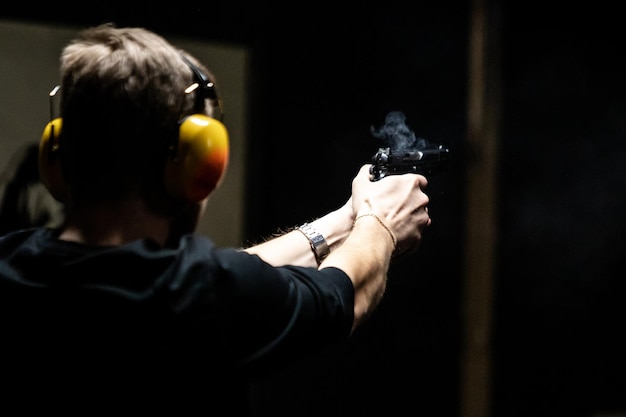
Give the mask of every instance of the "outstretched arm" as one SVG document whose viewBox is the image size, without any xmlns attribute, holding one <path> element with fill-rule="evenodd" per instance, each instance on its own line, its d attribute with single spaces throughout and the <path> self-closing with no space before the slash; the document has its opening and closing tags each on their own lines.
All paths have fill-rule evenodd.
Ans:
<svg viewBox="0 0 626 417">
<path fill-rule="evenodd" d="M 364 165 L 352 182 L 352 196 L 344 206 L 312 222 L 315 229 L 325 237 L 330 247 L 330 254 L 320 263 L 319 268 L 335 267 L 344 271 L 352 281 L 355 291 L 354 323 L 353 330 L 377 307 L 385 291 L 388 271 L 392 257 L 416 251 L 421 242 L 423 230 L 432 223 L 427 208 L 430 198 L 421 190 L 427 186 L 427 178 L 417 174 L 394 175 L 377 182 L 370 181 L 369 165 Z M 318 267 L 308 239 L 297 229 L 245 250 L 250 253 L 258 255 L 267 262 L 275 266 L 288 264 L 303 266 Z"/>
</svg>

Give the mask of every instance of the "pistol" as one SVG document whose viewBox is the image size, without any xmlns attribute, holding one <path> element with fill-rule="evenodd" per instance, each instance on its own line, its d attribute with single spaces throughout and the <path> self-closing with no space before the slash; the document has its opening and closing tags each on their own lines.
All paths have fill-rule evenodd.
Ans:
<svg viewBox="0 0 626 417">
<path fill-rule="evenodd" d="M 447 166 L 449 154 L 449 149 L 441 145 L 430 145 L 422 149 L 402 149 L 392 151 L 390 147 L 384 148 L 379 148 L 378 152 L 372 157 L 372 165 L 370 168 L 370 174 L 372 174 L 372 181 L 377 181 L 389 175 L 396 175 L 408 173 L 415 173 L 427 176 L 435 174 L 440 171 L 444 170 Z"/>
</svg>

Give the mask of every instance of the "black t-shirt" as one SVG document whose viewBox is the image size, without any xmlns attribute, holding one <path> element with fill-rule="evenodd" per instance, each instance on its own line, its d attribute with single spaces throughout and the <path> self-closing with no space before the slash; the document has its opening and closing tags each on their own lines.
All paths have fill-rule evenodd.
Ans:
<svg viewBox="0 0 626 417">
<path fill-rule="evenodd" d="M 177 249 L 162 249 L 151 241 L 143 240 L 116 247 L 95 247 L 57 240 L 53 230 L 41 228 L 13 233 L 0 239 L 0 364 L 0 372 L 5 398 L 11 398 L 26 410 L 33 407 L 69 412 L 76 411 L 89 415 L 96 411 L 175 411 L 176 415 L 187 415 L 185 409 L 210 414 L 211 409 L 237 415 L 246 409 L 245 398 L 248 378 L 281 368 L 347 339 L 353 322 L 354 289 L 344 272 L 336 268 L 272 267 L 258 257 L 233 248 L 216 248 L 208 238 L 192 235 L 183 238 Z"/>
</svg>

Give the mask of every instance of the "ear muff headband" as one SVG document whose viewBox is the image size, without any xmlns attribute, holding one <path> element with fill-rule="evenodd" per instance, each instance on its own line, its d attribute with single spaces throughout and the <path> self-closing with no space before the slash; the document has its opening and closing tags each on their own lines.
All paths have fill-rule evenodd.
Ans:
<svg viewBox="0 0 626 417">
<path fill-rule="evenodd" d="M 189 67 L 192 71 L 194 76 L 194 80 L 198 85 L 195 95 L 195 107 L 196 111 L 201 111 L 204 107 L 204 101 L 206 98 L 220 102 L 215 89 L 215 85 L 211 79 L 205 74 L 185 56 L 181 55 L 183 60 Z"/>
</svg>

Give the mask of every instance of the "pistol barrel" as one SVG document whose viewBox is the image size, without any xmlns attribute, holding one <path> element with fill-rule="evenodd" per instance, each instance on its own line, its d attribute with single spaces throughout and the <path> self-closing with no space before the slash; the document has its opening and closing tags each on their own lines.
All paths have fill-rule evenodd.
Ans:
<svg viewBox="0 0 626 417">
<path fill-rule="evenodd" d="M 379 148 L 378 152 L 372 157 L 372 165 L 370 172 L 373 176 L 373 181 L 383 178 L 388 175 L 396 175 L 408 173 L 415 173 L 423 175 L 433 175 L 447 167 L 449 156 L 449 149 L 440 144 L 429 148 L 409 150 L 395 150 L 393 151 L 389 148 Z"/>
</svg>

